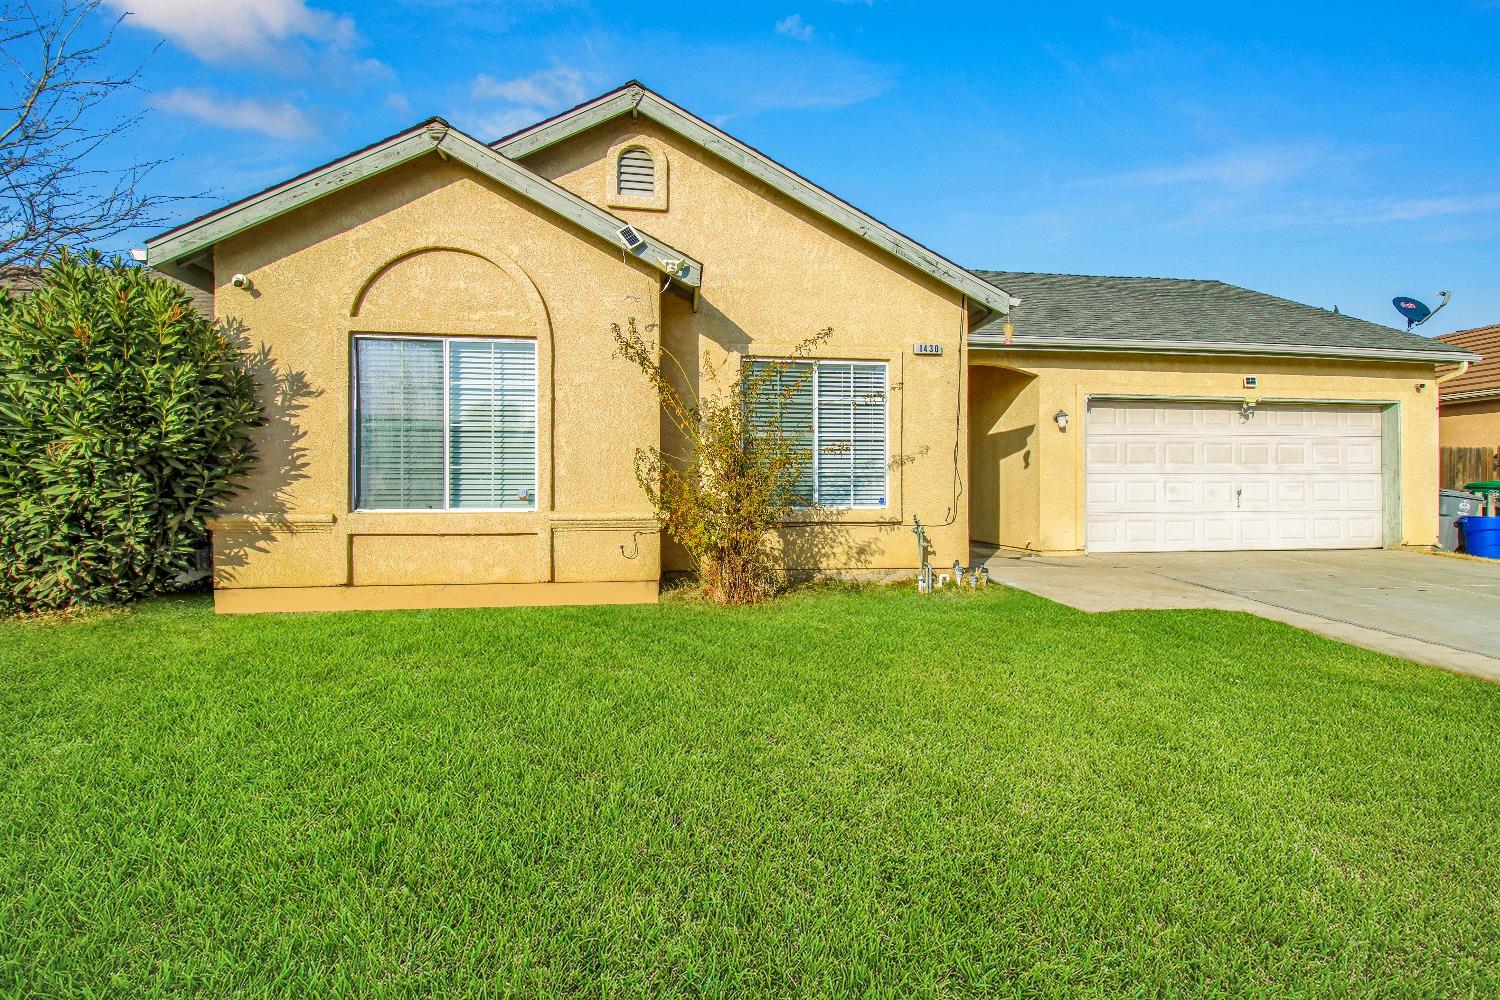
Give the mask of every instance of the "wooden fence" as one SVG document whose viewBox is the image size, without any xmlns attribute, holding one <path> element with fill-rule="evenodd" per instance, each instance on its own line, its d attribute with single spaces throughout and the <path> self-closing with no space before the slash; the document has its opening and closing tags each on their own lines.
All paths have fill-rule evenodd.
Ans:
<svg viewBox="0 0 1500 1000">
<path fill-rule="evenodd" d="M 1467 482 L 1500 479 L 1500 473 L 1497 469 L 1497 462 L 1500 458 L 1500 448 L 1468 447 L 1441 447 L 1440 452 L 1440 488 L 1461 489 Z"/>
</svg>

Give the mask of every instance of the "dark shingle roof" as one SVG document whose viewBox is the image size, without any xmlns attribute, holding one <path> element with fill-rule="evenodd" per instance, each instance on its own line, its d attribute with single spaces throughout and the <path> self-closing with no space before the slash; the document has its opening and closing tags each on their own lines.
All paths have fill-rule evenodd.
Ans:
<svg viewBox="0 0 1500 1000">
<path fill-rule="evenodd" d="M 1206 350 L 1233 345 L 1249 345 L 1292 353 L 1302 348 L 1334 356 L 1347 349 L 1352 357 L 1374 352 L 1453 354 L 1456 346 L 1341 314 L 1213 280 L 1092 276 L 980 270 L 975 273 L 1023 300 L 1012 311 L 1016 343 L 1102 340 L 1194 345 Z M 981 335 L 998 335 L 1004 318 L 997 317 L 973 331 Z"/>
</svg>

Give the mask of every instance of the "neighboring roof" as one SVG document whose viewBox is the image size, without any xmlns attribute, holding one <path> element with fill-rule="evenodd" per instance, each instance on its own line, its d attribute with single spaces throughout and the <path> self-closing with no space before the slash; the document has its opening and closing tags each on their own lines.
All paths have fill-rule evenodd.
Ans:
<svg viewBox="0 0 1500 1000">
<path fill-rule="evenodd" d="M 1021 301 L 1013 312 L 1014 335 L 1008 344 L 998 322 L 990 322 L 971 332 L 970 345 L 977 348 L 1097 350 L 1344 358 L 1401 361 L 1471 361 L 1474 356 L 1459 347 L 1334 312 L 1212 280 L 1093 276 L 978 270 L 981 275 L 1010 289 Z"/>
<path fill-rule="evenodd" d="M 204 257 L 217 242 L 384 171 L 436 151 L 465 164 L 502 185 L 568 219 L 604 239 L 623 247 L 619 235 L 626 222 L 518 165 L 437 117 L 147 240 L 147 261 L 151 266 L 196 285 L 205 281 Z M 637 229 L 642 241 L 629 252 L 681 284 L 696 289 L 701 283 L 702 263 Z"/>
<path fill-rule="evenodd" d="M 521 159 L 600 124 L 628 114 L 639 114 L 712 152 L 814 212 L 924 272 L 987 309 L 1003 315 L 1011 306 L 1011 296 L 1000 288 L 930 250 L 799 175 L 759 151 L 730 136 L 634 80 L 617 89 L 497 141 L 493 146 L 511 159 Z"/>
<path fill-rule="evenodd" d="M 0 269 L 0 286 L 15 295 L 22 296 L 29 294 L 43 282 L 43 268 L 35 266 L 16 266 L 8 268 Z M 214 314 L 213 293 L 188 284 L 165 274 L 154 273 L 149 276 L 155 279 L 169 282 L 188 295 L 196 309 L 211 319 Z"/>
<path fill-rule="evenodd" d="M 1436 338 L 1444 343 L 1481 355 L 1484 359 L 1472 365 L 1468 371 L 1440 385 L 1440 396 L 1446 400 L 1483 399 L 1500 397 L 1500 323 L 1446 334 Z"/>
</svg>

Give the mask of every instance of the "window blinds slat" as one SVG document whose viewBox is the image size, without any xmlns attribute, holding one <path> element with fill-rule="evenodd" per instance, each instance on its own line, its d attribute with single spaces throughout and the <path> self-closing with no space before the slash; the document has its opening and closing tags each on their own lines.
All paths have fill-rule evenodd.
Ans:
<svg viewBox="0 0 1500 1000">
<path fill-rule="evenodd" d="M 472 342 L 454 340 L 449 347 L 449 505 L 454 508 L 529 509 L 534 506 L 536 483 L 536 443 L 535 344 L 523 341 L 494 341 Z"/>
<path fill-rule="evenodd" d="M 442 341 L 362 339 L 356 345 L 356 374 L 358 418 L 357 435 L 358 469 L 356 487 L 359 506 L 367 508 L 408 509 L 431 509 L 443 507 Z"/>
<path fill-rule="evenodd" d="M 851 364 L 819 363 L 817 374 L 817 494 L 820 503 L 831 506 L 851 506 L 853 499 L 853 377 Z"/>
<path fill-rule="evenodd" d="M 852 415 L 854 427 L 852 457 L 852 471 L 853 477 L 851 505 L 857 507 L 879 507 L 887 505 L 887 444 L 886 439 L 887 415 L 885 366 L 880 364 L 856 364 L 851 366 L 853 383 Z"/>
<path fill-rule="evenodd" d="M 799 362 L 755 360 L 747 366 L 752 377 L 774 366 L 779 376 L 764 383 L 759 398 L 751 403 L 751 431 L 765 428 L 779 408 L 783 408 L 782 425 L 785 434 L 797 433 L 807 451 L 807 461 L 799 492 L 820 505 L 832 507 L 885 507 L 888 499 L 886 365 L 878 363 L 842 362 Z M 801 379 L 795 394 L 783 389 L 794 376 Z"/>
<path fill-rule="evenodd" d="M 444 340 L 440 338 L 357 338 L 355 347 L 357 388 L 356 487 L 358 506 L 367 509 L 534 509 L 536 489 L 536 345 L 529 341 L 455 339 L 447 342 L 447 400 L 444 396 Z"/>
<path fill-rule="evenodd" d="M 758 380 L 759 393 L 751 402 L 750 423 L 752 432 L 764 432 L 775 426 L 778 415 L 781 431 L 797 450 L 800 458 L 798 475 L 793 488 L 797 497 L 805 503 L 814 503 L 813 462 L 814 394 L 814 366 L 807 362 L 789 362 L 756 360 L 749 363 L 749 376 Z"/>
</svg>

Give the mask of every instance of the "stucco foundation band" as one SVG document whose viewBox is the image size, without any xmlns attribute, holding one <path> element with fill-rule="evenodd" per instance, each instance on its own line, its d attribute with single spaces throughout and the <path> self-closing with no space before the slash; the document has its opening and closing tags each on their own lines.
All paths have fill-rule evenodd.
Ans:
<svg viewBox="0 0 1500 1000">
<path fill-rule="evenodd" d="M 613 582 L 396 586 L 277 588 L 236 588 L 215 590 L 215 611 L 222 614 L 502 607 L 623 604 L 653 604 L 659 601 L 658 581 Z"/>
</svg>

